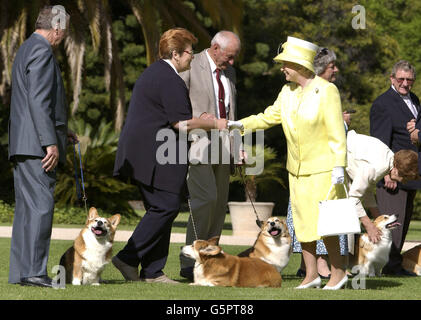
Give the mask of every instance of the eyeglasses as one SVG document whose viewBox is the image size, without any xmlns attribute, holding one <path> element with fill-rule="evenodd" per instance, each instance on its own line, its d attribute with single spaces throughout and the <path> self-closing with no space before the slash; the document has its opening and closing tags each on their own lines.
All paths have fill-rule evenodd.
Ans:
<svg viewBox="0 0 421 320">
<path fill-rule="evenodd" d="M 190 54 L 192 57 L 194 54 L 194 50 L 188 51 L 189 50 L 184 50 L 184 52 Z"/>
<path fill-rule="evenodd" d="M 411 85 L 412 84 L 414 83 L 415 79 L 413 78 L 398 78 L 394 77 L 396 81 L 400 84 L 404 82 L 406 79 L 407 84 Z"/>
</svg>

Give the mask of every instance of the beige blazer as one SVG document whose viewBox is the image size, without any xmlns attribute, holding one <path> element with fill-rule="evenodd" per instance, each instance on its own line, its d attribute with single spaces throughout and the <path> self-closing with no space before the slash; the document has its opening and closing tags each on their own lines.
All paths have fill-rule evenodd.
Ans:
<svg viewBox="0 0 421 320">
<path fill-rule="evenodd" d="M 191 63 L 191 69 L 180 73 L 180 75 L 184 80 L 189 91 L 193 110 L 193 117 L 198 117 L 205 112 L 211 114 L 216 115 L 216 98 L 214 92 L 213 82 L 209 62 L 206 55 L 206 49 L 201 52 L 194 55 L 194 58 Z M 230 120 L 236 120 L 236 90 L 235 86 L 236 80 L 235 70 L 232 66 L 223 71 L 228 80 L 230 89 L 230 102 L 228 118 Z"/>
<path fill-rule="evenodd" d="M 185 82 L 188 89 L 193 111 L 193 117 L 197 118 L 205 112 L 213 115 L 217 115 L 217 106 L 210 65 L 206 53 L 206 49 L 195 55 L 192 61 L 190 70 L 185 71 L 179 74 Z M 203 136 L 193 135 L 193 142 L 190 151 L 190 160 L 191 164 L 206 163 L 211 163 L 210 140 L 210 134 Z M 231 66 L 223 71 L 229 82 L 230 96 L 228 115 L 228 120 L 236 120 L 236 90 L 235 86 L 236 80 L 235 69 Z M 220 155 L 223 148 L 230 154 L 230 139 L 224 136 L 221 141 Z M 225 147 L 221 144 L 226 143 Z M 217 158 L 212 160 L 219 161 Z"/>
<path fill-rule="evenodd" d="M 375 198 L 375 189 L 376 183 L 389 173 L 393 167 L 394 153 L 381 141 L 374 137 L 358 134 L 353 130 L 348 132 L 347 139 L 347 165 L 346 170 L 348 175 L 351 180 L 349 191 L 349 196 L 355 199 L 357 207 L 357 212 L 359 217 L 367 215 L 362 204 L 368 208 L 377 206 Z"/>
</svg>

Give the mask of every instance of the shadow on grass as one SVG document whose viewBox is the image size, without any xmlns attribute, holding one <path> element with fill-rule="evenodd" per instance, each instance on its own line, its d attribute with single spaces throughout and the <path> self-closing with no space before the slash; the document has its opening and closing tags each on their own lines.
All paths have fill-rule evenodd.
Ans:
<svg viewBox="0 0 421 320">
<path fill-rule="evenodd" d="M 402 283 L 395 280 L 393 280 L 385 278 L 380 278 L 375 279 L 366 279 L 366 287 L 367 289 L 376 290 L 380 290 L 386 288 L 391 288 L 398 287 L 403 285 Z"/>
<path fill-rule="evenodd" d="M 128 282 L 124 280 L 101 280 L 101 284 L 112 285 L 118 285 L 125 284 Z"/>
</svg>

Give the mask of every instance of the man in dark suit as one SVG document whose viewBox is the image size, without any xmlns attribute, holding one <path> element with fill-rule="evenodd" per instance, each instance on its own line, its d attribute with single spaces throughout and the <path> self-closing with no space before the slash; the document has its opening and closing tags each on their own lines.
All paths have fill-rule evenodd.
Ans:
<svg viewBox="0 0 421 320">
<path fill-rule="evenodd" d="M 418 97 L 410 91 L 415 80 L 415 68 L 407 62 L 402 60 L 396 63 L 392 70 L 390 78 L 391 83 L 391 87 L 374 101 L 370 111 L 370 134 L 378 138 L 383 142 L 395 153 L 400 150 L 405 149 L 410 149 L 419 152 L 417 146 L 411 143 L 410 135 L 407 130 L 407 123 L 416 118 L 417 124 L 420 120 L 419 108 L 420 104 Z M 376 192 L 379 211 L 385 214 L 396 214 L 401 225 L 400 228 L 396 228 L 392 232 L 393 241 L 388 264 L 383 269 L 383 274 L 398 275 L 414 275 L 402 268 L 402 257 L 400 253 L 402 249 L 408 229 L 413 210 L 413 202 L 416 194 L 416 190 L 421 189 L 421 181 L 413 181 L 403 185 L 390 179 L 390 175 L 386 175 L 383 180 L 378 183 Z"/>
<path fill-rule="evenodd" d="M 187 141 L 187 131 L 196 128 L 210 129 L 215 128 L 226 129 L 227 120 L 212 120 L 192 119 L 192 110 L 187 88 L 178 73 L 188 69 L 193 58 L 192 45 L 198 41 L 187 29 L 173 28 L 165 32 L 161 37 L 159 45 L 160 59 L 143 71 L 134 86 L 127 117 L 119 140 L 113 175 L 124 178 L 129 178 L 138 185 L 147 211 L 137 226 L 124 248 L 112 259 L 112 263 L 122 274 L 126 280 L 177 284 L 178 282 L 167 277 L 163 272 L 168 256 L 172 223 L 178 214 L 182 197 L 184 196 L 186 175 L 188 170 L 187 157 L 188 150 Z M 141 272 L 137 271 L 141 265 Z"/>
<path fill-rule="evenodd" d="M 53 282 L 48 276 L 47 267 L 54 207 L 54 191 L 56 180 L 56 168 L 59 163 L 65 163 L 66 155 L 66 145 L 69 133 L 73 141 L 77 139 L 67 128 L 67 107 L 64 88 L 59 67 L 53 55 L 52 47 L 59 45 L 66 35 L 69 17 L 61 6 L 53 6 L 41 9 L 35 27 L 35 31 L 22 45 L 17 52 L 12 71 L 12 91 L 9 126 L 9 158 L 14 164 L 15 211 L 13 225 L 10 256 L 9 283 L 19 283 L 23 285 L 51 287 Z"/>
</svg>

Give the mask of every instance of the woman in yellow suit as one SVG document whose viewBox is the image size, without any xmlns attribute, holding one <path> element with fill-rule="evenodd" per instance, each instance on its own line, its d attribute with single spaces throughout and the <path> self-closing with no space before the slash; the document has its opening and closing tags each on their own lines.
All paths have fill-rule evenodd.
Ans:
<svg viewBox="0 0 421 320">
<path fill-rule="evenodd" d="M 320 287 L 321 280 L 317 272 L 316 259 L 316 240 L 320 239 L 317 233 L 318 213 L 318 202 L 325 199 L 332 183 L 336 184 L 343 183 L 346 163 L 346 137 L 343 122 L 341 103 L 339 93 L 335 85 L 319 77 L 314 74 L 313 62 L 317 46 L 309 42 L 289 36 L 287 42 L 282 45 L 283 51 L 273 60 L 282 63 L 281 70 L 290 82 L 283 87 L 275 103 L 263 112 L 240 120 L 244 130 L 267 129 L 278 124 L 282 124 L 287 143 L 287 169 L 289 173 L 290 194 L 294 225 L 298 241 L 302 243 L 303 255 L 307 272 L 305 277 L 298 289 Z M 345 262 L 339 251 L 338 236 L 324 238 L 329 253 L 329 257 L 332 267 L 331 277 L 324 289 L 338 289 L 344 286 L 348 280 L 345 271 Z M 345 195 L 340 193 L 343 188 L 338 186 L 335 191 L 330 193 L 329 199 L 341 198 Z"/>
</svg>

